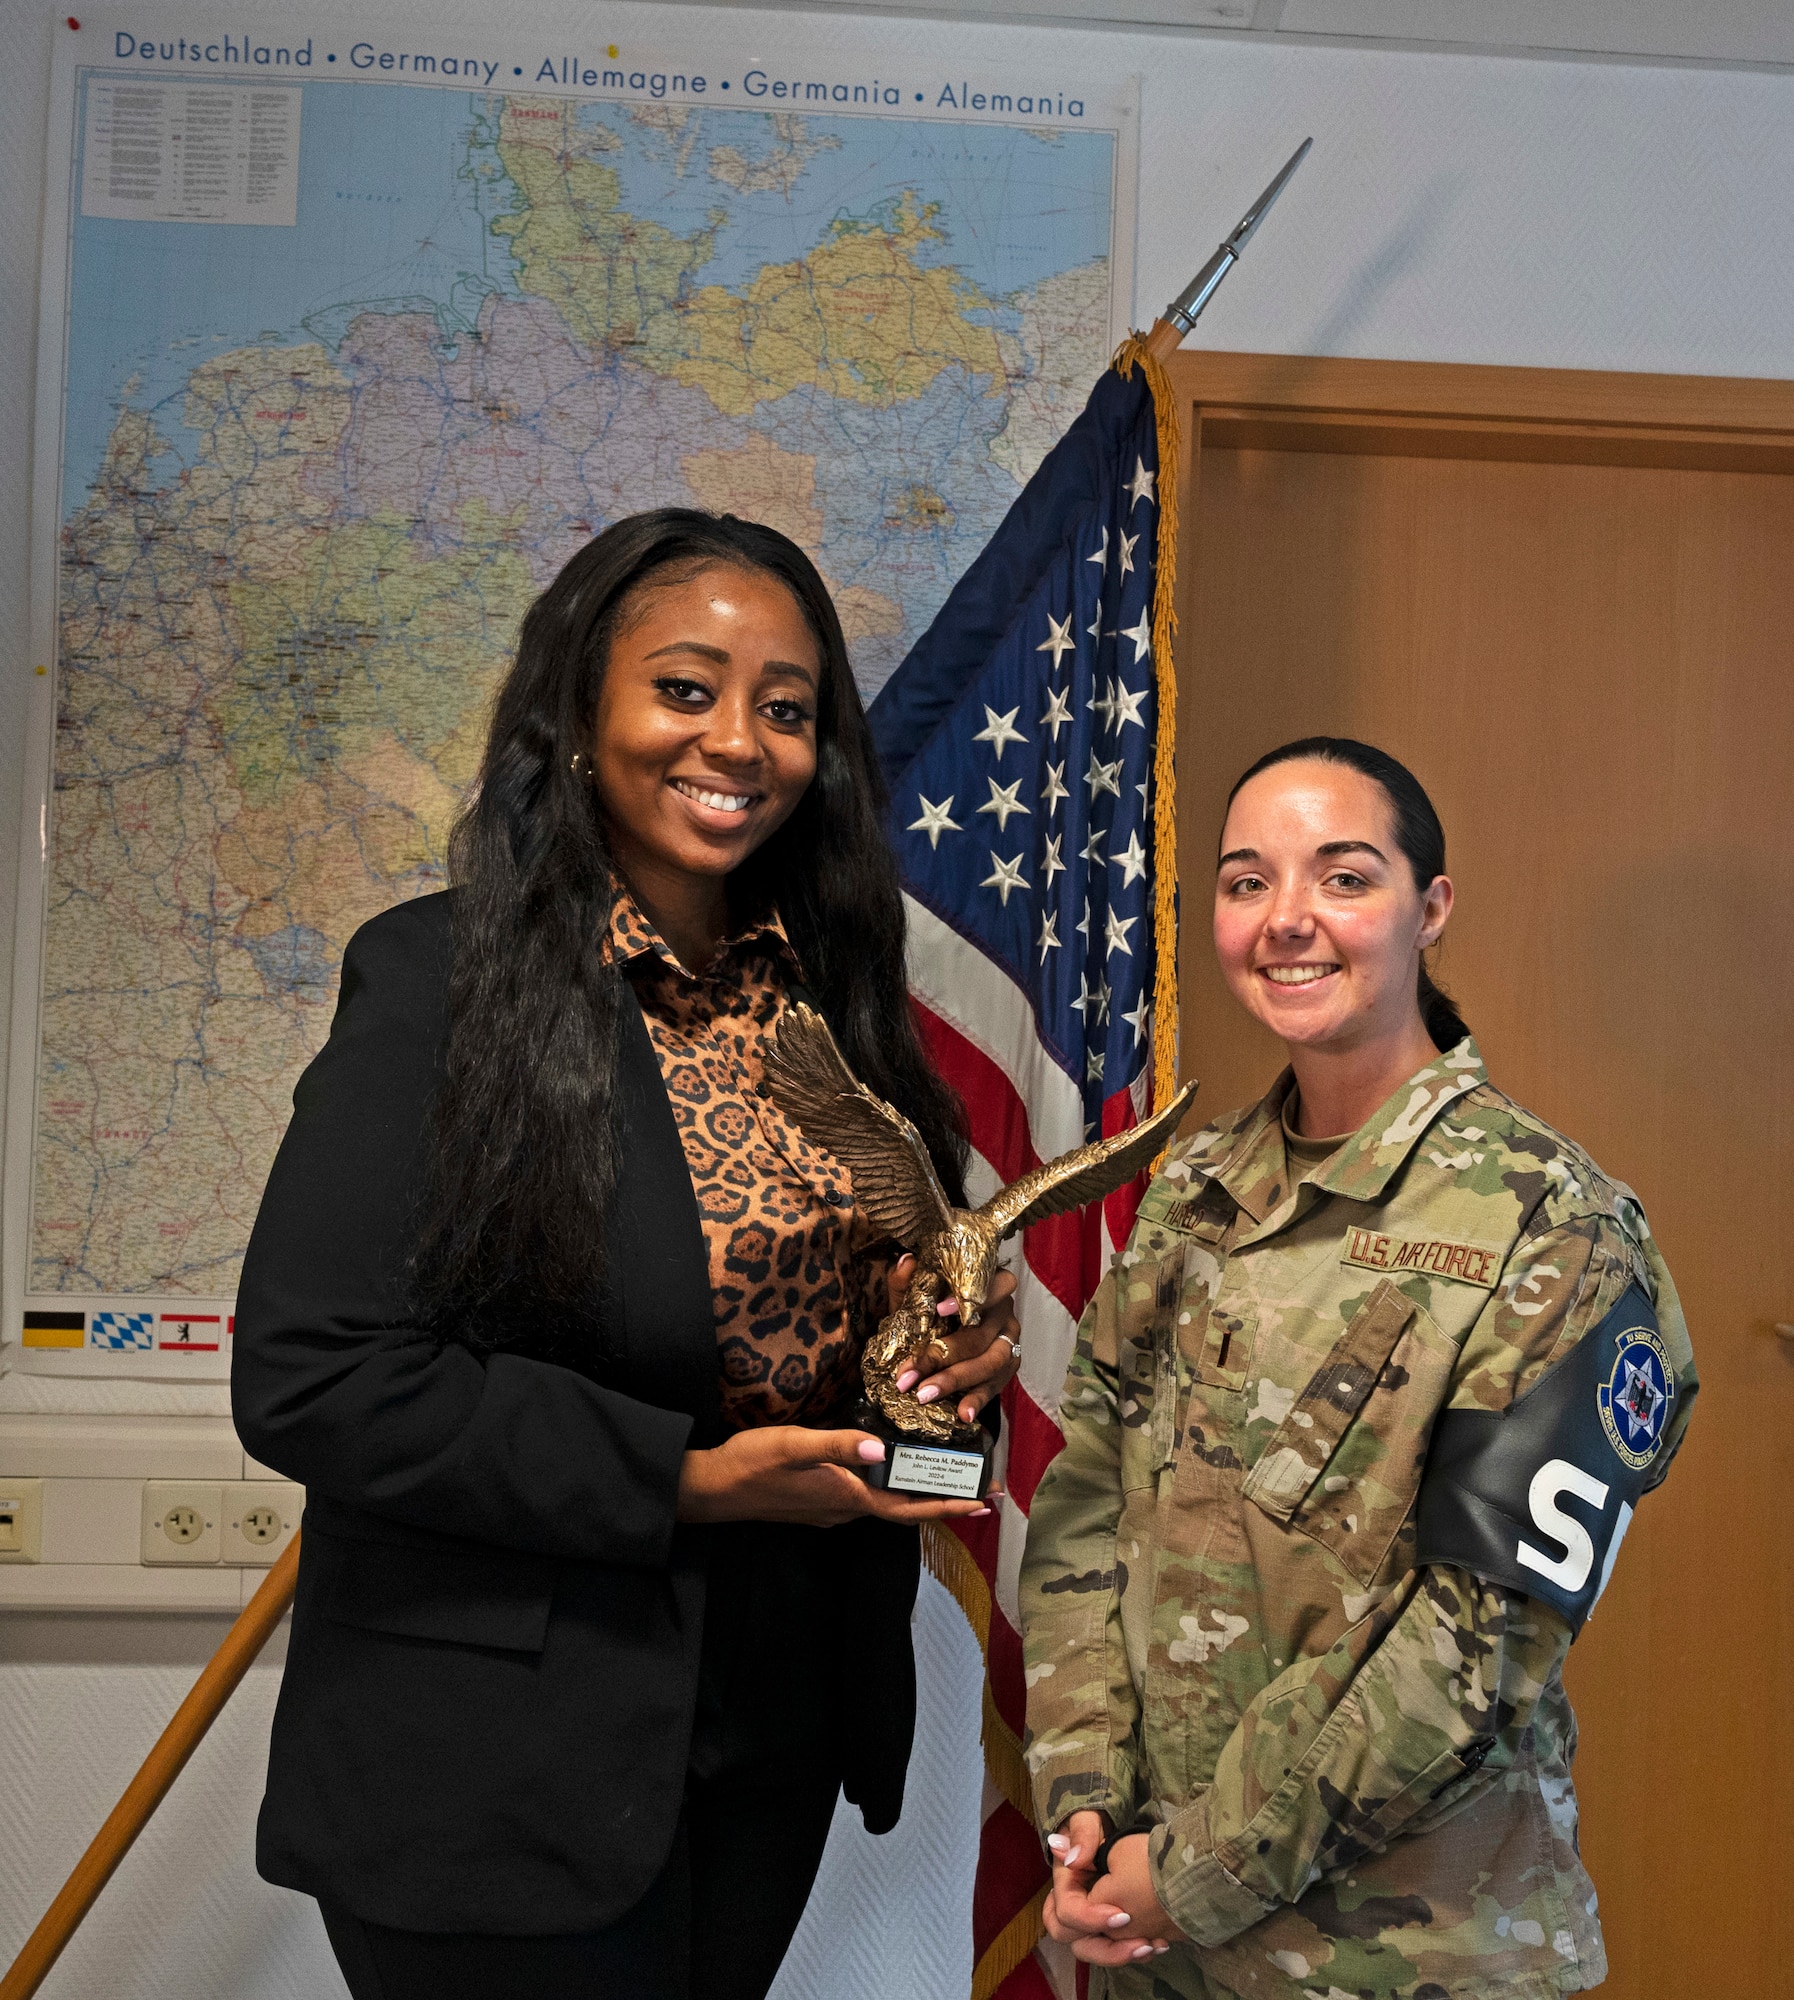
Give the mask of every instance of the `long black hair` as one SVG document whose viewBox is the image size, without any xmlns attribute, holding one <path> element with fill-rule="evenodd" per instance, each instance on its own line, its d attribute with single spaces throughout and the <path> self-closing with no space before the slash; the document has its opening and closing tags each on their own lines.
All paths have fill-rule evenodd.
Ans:
<svg viewBox="0 0 1794 2000">
<path fill-rule="evenodd" d="M 606 948 L 617 877 L 587 769 L 598 696 L 611 645 L 641 592 L 721 565 L 761 572 L 786 586 L 800 607 L 821 653 L 814 779 L 791 815 L 729 882 L 731 900 L 744 911 L 775 902 L 810 989 L 858 1076 L 918 1126 L 951 1197 L 961 1201 L 967 1150 L 959 1101 L 928 1065 L 910 1008 L 905 977 L 905 922 L 896 866 L 882 827 L 884 789 L 836 611 L 815 565 L 776 530 L 726 515 L 663 508 L 619 520 L 577 552 L 524 616 L 514 663 L 498 692 L 478 784 L 450 839 L 454 947 L 446 1071 L 434 1105 L 422 1220 L 411 1270 L 422 1316 L 439 1336 L 496 1346 L 527 1329 L 554 1344 L 591 1336 L 608 1216 L 622 1158 L 615 1089 L 628 989 Z"/>
<path fill-rule="evenodd" d="M 1351 738 L 1313 736 L 1285 744 L 1261 757 L 1236 781 L 1227 797 L 1228 808 L 1246 784 L 1267 769 L 1292 761 L 1313 760 L 1349 767 L 1380 786 L 1392 810 L 1396 843 L 1409 864 L 1418 890 L 1424 895 L 1434 879 L 1446 872 L 1445 834 L 1427 792 L 1407 767 L 1379 748 Z M 1417 998 L 1424 1025 L 1435 1044 L 1442 1051 L 1452 1047 L 1470 1032 L 1454 1003 L 1430 973 L 1423 954 L 1419 967 Z"/>
</svg>

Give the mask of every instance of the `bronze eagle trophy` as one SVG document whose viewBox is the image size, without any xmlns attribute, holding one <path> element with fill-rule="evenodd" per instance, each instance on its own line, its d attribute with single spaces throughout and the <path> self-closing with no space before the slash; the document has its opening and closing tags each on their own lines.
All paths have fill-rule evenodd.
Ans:
<svg viewBox="0 0 1794 2000">
<path fill-rule="evenodd" d="M 786 1011 L 764 1063 L 764 1083 L 772 1098 L 810 1140 L 846 1168 L 858 1201 L 877 1228 L 918 1257 L 918 1267 L 900 1309 L 884 1318 L 865 1348 L 862 1369 L 867 1404 L 861 1422 L 898 1445 L 868 1476 L 897 1490 L 979 1498 L 989 1481 L 988 1438 L 980 1426 L 960 1423 L 951 1399 L 924 1405 L 896 1386 L 898 1376 L 929 1347 L 943 1323 L 937 1305 L 955 1299 L 961 1324 L 977 1325 L 998 1267 L 999 1246 L 1014 1232 L 1102 1197 L 1135 1176 L 1166 1144 L 1196 1093 L 1196 1083 L 1186 1084 L 1161 1111 L 1136 1128 L 1068 1152 L 1014 1181 L 974 1211 L 954 1207 L 948 1200 L 921 1137 L 909 1120 L 853 1077 L 823 1017 L 801 1001 Z"/>
</svg>

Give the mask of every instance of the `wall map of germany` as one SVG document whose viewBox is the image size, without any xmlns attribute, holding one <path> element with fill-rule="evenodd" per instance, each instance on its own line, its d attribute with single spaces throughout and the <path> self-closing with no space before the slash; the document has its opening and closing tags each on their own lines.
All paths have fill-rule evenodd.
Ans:
<svg viewBox="0 0 1794 2000">
<path fill-rule="evenodd" d="M 880 686 L 1088 393 L 1112 337 L 1116 133 L 947 118 L 599 101 L 388 83 L 304 80 L 281 106 L 238 83 L 152 103 L 140 77 L 79 73 L 68 273 L 54 737 L 26 1301 L 228 1300 L 297 1075 L 327 1033 L 342 950 L 357 925 L 397 900 L 443 886 L 446 835 L 479 756 L 486 707 L 525 605 L 580 543 L 618 515 L 663 503 L 731 509 L 773 522 L 813 553 L 836 594 L 864 690 Z M 119 203 L 187 197 L 131 193 L 143 147 L 81 162 L 105 130 L 185 134 L 188 187 L 198 144 L 236 115 L 246 178 L 214 194 L 236 220 L 129 218 Z M 293 186 L 257 169 L 255 146 L 291 148 Z"/>
</svg>

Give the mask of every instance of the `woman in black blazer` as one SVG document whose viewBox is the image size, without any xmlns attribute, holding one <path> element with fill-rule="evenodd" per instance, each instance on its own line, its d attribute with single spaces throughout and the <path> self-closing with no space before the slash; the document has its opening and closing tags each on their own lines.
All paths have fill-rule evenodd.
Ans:
<svg viewBox="0 0 1794 2000">
<path fill-rule="evenodd" d="M 770 1985 L 812 1882 L 839 1789 L 878 1833 L 896 1823 L 914 1720 L 915 1523 L 977 1509 L 875 1493 L 855 1473 L 883 1447 L 841 1423 L 865 1333 L 912 1268 L 869 1245 L 845 1178 L 758 1090 L 758 1048 L 794 985 L 820 1004 L 859 1075 L 913 1118 L 956 1200 L 966 1157 L 955 1104 L 924 1061 L 904 993 L 902 909 L 868 732 L 827 588 L 793 543 L 735 519 L 668 510 L 619 522 L 578 553 L 530 611 L 497 703 L 478 787 L 450 847 L 455 888 L 377 916 L 349 943 L 330 1041 L 302 1078 L 248 1252 L 239 1297 L 232 1401 L 247 1448 L 308 1488 L 298 1591 L 257 1845 L 262 1875 L 316 1896 L 355 2000 L 757 1999 Z M 1006 1300 L 917 1358 L 918 1391 L 980 1410 L 1013 1370 L 1015 1326 Z"/>
</svg>

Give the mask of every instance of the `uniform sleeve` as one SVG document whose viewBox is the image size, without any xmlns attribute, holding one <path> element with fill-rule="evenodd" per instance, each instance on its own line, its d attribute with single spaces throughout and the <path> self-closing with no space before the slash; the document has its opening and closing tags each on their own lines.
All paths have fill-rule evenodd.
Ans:
<svg viewBox="0 0 1794 2000">
<path fill-rule="evenodd" d="M 1121 1634 L 1117 1535 L 1123 1504 L 1119 1321 L 1126 1311 L 1127 1268 L 1118 1263 L 1100 1284 L 1081 1321 L 1059 1415 L 1065 1441 L 1035 1490 L 1020 1578 L 1028 1725 L 1027 1756 L 1039 1828 L 1049 1833 L 1080 1809 L 1103 1811 L 1116 1827 L 1130 1823 L 1134 1811 L 1140 1714 Z"/>
<path fill-rule="evenodd" d="M 340 1003 L 328 1043 L 295 1088 L 295 1111 L 265 1191 L 240 1283 L 232 1378 L 233 1416 L 252 1455 L 312 1490 L 411 1526 L 535 1553 L 641 1567 L 663 1567 L 670 1557 L 679 1476 L 691 1419 L 614 1392 L 570 1369 L 517 1354 L 486 1354 L 424 1338 L 410 1319 L 406 1277 L 429 1104 L 436 1085 L 442 982 L 421 939 L 392 913 L 360 932 L 346 953 Z"/>
<path fill-rule="evenodd" d="M 1536 1704 L 1563 1662 L 1571 1637 L 1565 1620 L 1535 1601 L 1455 1568 L 1431 1565 L 1411 1575 L 1325 1654 L 1294 1663 L 1252 1702 L 1221 1753 L 1211 1786 L 1149 1836 L 1150 1866 L 1161 1902 L 1182 1931 L 1198 1944 L 1220 1944 L 1303 1893 L 1317 1877 L 1410 1830 L 1459 1784 L 1495 1782 L 1520 1756 Z M 1637 1276 L 1651 1289 L 1684 1386 L 1668 1448 L 1678 1443 L 1693 1394 L 1692 1360 L 1673 1287 L 1654 1249 L 1603 1216 L 1585 1216 L 1546 1229 L 1516 1248 L 1499 1287 L 1466 1338 L 1453 1379 L 1453 1407 L 1499 1410 L 1577 1345 Z"/>
</svg>

